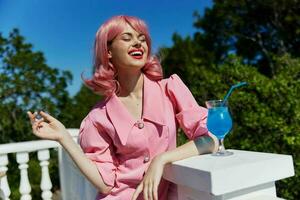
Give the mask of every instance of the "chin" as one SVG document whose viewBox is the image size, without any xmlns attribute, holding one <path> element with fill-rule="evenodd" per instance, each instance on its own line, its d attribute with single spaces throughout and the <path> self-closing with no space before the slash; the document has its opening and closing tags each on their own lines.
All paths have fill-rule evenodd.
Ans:
<svg viewBox="0 0 300 200">
<path fill-rule="evenodd" d="M 136 68 L 143 68 L 145 66 L 146 62 L 142 61 L 138 62 L 132 62 L 131 65 L 132 66 Z"/>
</svg>

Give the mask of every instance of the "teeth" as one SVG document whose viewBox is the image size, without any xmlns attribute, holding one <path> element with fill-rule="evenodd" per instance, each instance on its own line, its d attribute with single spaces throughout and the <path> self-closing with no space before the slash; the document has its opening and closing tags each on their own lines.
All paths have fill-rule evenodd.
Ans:
<svg viewBox="0 0 300 200">
<path fill-rule="evenodd" d="M 135 52 L 131 52 L 130 55 L 133 56 L 141 56 L 142 54 L 142 52 L 138 51 L 133 51 Z"/>
</svg>

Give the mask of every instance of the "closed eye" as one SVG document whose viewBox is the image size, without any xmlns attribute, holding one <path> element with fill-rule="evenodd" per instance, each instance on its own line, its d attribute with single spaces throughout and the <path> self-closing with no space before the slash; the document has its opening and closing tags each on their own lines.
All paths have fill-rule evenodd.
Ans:
<svg viewBox="0 0 300 200">
<path fill-rule="evenodd" d="M 123 41 L 130 41 L 132 39 L 130 38 L 122 38 Z"/>
<path fill-rule="evenodd" d="M 124 41 L 131 41 L 133 37 L 134 37 L 132 33 L 123 33 L 121 39 Z M 146 41 L 146 38 L 144 34 L 139 34 L 138 37 L 137 37 L 139 41 L 144 42 Z"/>
<path fill-rule="evenodd" d="M 139 40 L 142 42 L 145 42 L 146 41 L 146 37 L 143 35 L 141 36 L 139 36 Z"/>
<path fill-rule="evenodd" d="M 132 34 L 130 33 L 123 33 L 120 38 L 121 40 L 126 41 L 130 41 L 132 38 Z"/>
</svg>

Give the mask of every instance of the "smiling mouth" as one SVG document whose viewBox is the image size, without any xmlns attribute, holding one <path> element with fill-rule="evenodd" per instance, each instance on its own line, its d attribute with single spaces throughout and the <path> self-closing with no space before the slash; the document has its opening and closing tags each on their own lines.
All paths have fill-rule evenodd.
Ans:
<svg viewBox="0 0 300 200">
<path fill-rule="evenodd" d="M 129 55 L 134 58 L 137 59 L 142 59 L 143 58 L 143 54 L 144 54 L 142 50 L 131 50 L 130 52 L 129 50 Z"/>
</svg>

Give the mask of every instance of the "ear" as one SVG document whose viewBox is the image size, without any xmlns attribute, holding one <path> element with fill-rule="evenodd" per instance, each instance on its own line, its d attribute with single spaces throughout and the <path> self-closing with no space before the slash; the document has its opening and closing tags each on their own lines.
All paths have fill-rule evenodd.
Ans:
<svg viewBox="0 0 300 200">
<path fill-rule="evenodd" d="M 108 54 L 107 54 L 109 59 L 113 58 L 112 57 L 112 54 L 110 50 L 108 50 Z"/>
</svg>

